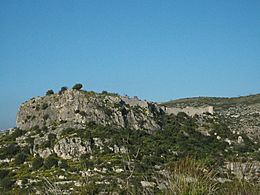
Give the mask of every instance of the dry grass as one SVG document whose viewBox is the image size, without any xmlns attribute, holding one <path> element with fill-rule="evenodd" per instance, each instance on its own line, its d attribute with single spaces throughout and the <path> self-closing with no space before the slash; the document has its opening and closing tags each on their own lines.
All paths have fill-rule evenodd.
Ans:
<svg viewBox="0 0 260 195">
<path fill-rule="evenodd" d="M 215 179 L 215 175 L 214 171 L 210 170 L 209 170 L 201 163 L 189 157 L 188 157 L 173 163 L 169 166 L 170 174 L 170 176 L 168 180 L 168 188 L 166 193 L 168 194 L 175 195 L 181 195 L 185 194 L 190 195 L 206 195 L 215 194 L 217 190 L 217 183 Z"/>
</svg>

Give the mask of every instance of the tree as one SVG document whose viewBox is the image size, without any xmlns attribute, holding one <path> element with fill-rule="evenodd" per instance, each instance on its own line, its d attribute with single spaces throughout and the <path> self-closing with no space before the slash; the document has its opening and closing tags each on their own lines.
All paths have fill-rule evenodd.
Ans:
<svg viewBox="0 0 260 195">
<path fill-rule="evenodd" d="M 82 84 L 78 83 L 74 85 L 72 89 L 76 90 L 80 90 L 83 86 Z"/>
<path fill-rule="evenodd" d="M 60 95 L 65 91 L 68 89 L 65 85 L 63 88 L 62 86 L 59 92 L 59 96 Z"/>
<path fill-rule="evenodd" d="M 54 94 L 54 91 L 50 89 L 51 90 L 49 90 L 46 92 L 46 96 Z"/>
</svg>

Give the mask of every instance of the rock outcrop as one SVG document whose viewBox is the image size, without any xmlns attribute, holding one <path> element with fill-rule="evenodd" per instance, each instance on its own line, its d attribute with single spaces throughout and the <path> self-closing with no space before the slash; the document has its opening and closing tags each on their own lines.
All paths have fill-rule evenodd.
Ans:
<svg viewBox="0 0 260 195">
<path fill-rule="evenodd" d="M 123 97 L 121 96 L 110 94 L 99 94 L 90 92 L 75 90 L 67 90 L 59 94 L 54 94 L 42 97 L 33 98 L 21 105 L 18 112 L 16 121 L 17 127 L 24 130 L 28 130 L 36 126 L 43 127 L 54 127 L 61 124 L 65 127 L 76 128 L 83 128 L 85 123 L 93 122 L 97 124 L 119 127 L 135 129 L 156 130 L 161 129 L 155 119 L 158 115 L 162 113 L 163 111 L 157 104 L 145 101 L 142 101 L 136 98 Z"/>
<path fill-rule="evenodd" d="M 172 107 L 165 107 L 165 112 L 168 114 L 173 114 L 177 115 L 179 112 L 183 112 L 190 116 L 199 115 L 201 115 L 205 113 L 209 113 L 213 115 L 214 114 L 213 107 L 213 106 L 197 107 L 191 107 L 189 106 L 184 108 Z"/>
</svg>

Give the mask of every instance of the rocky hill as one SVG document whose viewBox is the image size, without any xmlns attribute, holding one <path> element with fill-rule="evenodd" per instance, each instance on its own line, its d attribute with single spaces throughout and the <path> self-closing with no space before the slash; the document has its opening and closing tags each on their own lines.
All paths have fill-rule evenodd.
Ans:
<svg viewBox="0 0 260 195">
<path fill-rule="evenodd" d="M 231 129 L 235 131 L 238 130 L 247 134 L 247 136 L 260 138 L 260 94 L 255 95 L 245 96 L 231 98 L 227 98 L 205 97 L 189 98 L 174 100 L 161 104 L 174 109 L 190 107 L 198 108 L 212 106 L 216 115 L 221 115 Z"/>
<path fill-rule="evenodd" d="M 67 90 L 63 88 L 59 93 L 48 92 L 46 96 L 42 97 L 32 98 L 21 105 L 17 114 L 17 127 L 1 133 L 0 138 L 0 186 L 2 194 L 186 194 L 231 194 L 235 192 L 247 194 L 259 194 L 260 172 L 260 146 L 256 131 L 259 126 L 255 121 L 259 120 L 257 100 L 247 104 L 243 101 L 235 99 L 236 104 L 228 102 L 229 106 L 225 107 L 224 99 L 220 103 L 216 100 L 189 99 L 159 104 L 106 92 L 101 93 L 89 92 L 78 89 Z M 253 133 L 243 129 L 251 124 L 254 120 L 254 128 Z"/>
<path fill-rule="evenodd" d="M 163 111 L 154 103 L 139 100 L 136 98 L 132 98 L 120 96 L 113 94 L 101 94 L 77 90 L 66 90 L 59 94 L 53 94 L 42 97 L 34 98 L 22 104 L 18 112 L 16 121 L 17 127 L 24 130 L 26 129 L 30 129 L 36 126 L 43 127 L 54 127 L 61 124 L 63 128 L 83 128 L 86 123 L 93 122 L 105 126 L 109 125 L 121 128 L 142 129 L 151 130 L 151 131 L 160 129 L 160 126 L 156 123 L 155 118 Z"/>
</svg>

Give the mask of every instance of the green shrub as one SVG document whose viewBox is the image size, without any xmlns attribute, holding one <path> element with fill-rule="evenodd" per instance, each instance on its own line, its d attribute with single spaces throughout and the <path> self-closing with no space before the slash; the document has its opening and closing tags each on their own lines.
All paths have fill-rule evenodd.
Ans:
<svg viewBox="0 0 260 195">
<path fill-rule="evenodd" d="M 26 145 L 28 146 L 24 146 L 21 150 L 25 155 L 29 155 L 31 152 L 32 147 L 33 149 L 32 145 Z"/>
<path fill-rule="evenodd" d="M 3 191 L 7 191 L 10 190 L 15 182 L 15 181 L 8 177 L 6 177 L 0 180 L 0 186 L 5 190 Z"/>
<path fill-rule="evenodd" d="M 9 170 L 4 169 L 0 169 L 0 178 L 4 178 L 5 177 L 9 174 Z"/>
<path fill-rule="evenodd" d="M 63 159 L 59 161 L 58 166 L 62 169 L 67 169 L 69 167 L 67 161 Z"/>
<path fill-rule="evenodd" d="M 32 137 L 27 137 L 26 140 L 26 142 L 32 146 L 34 145 L 34 138 Z"/>
<path fill-rule="evenodd" d="M 46 132 L 48 131 L 48 127 L 47 126 L 43 126 L 41 129 L 41 131 Z"/>
<path fill-rule="evenodd" d="M 82 84 L 78 83 L 76 84 L 71 88 L 75 90 L 79 90 L 84 86 Z"/>
<path fill-rule="evenodd" d="M 43 166 L 44 159 L 39 156 L 38 156 L 34 158 L 32 162 L 32 168 L 33 170 L 37 170 Z"/>
<path fill-rule="evenodd" d="M 46 92 L 46 96 L 54 94 L 54 91 L 50 89 L 51 90 L 49 90 Z"/>
<path fill-rule="evenodd" d="M 41 107 L 43 111 L 44 110 L 47 108 L 48 108 L 48 104 L 47 103 L 43 103 Z"/>
<path fill-rule="evenodd" d="M 47 115 L 46 113 L 43 117 L 44 120 L 47 120 L 49 117 L 48 113 Z"/>
<path fill-rule="evenodd" d="M 18 137 L 22 136 L 22 135 L 26 132 L 18 128 L 17 127 L 14 131 L 14 133 L 13 131 L 11 135 L 9 135 L 9 139 L 11 140 L 14 140 Z"/>
<path fill-rule="evenodd" d="M 44 161 L 44 167 L 47 169 L 49 169 L 54 166 L 57 167 L 58 165 L 58 161 L 57 157 L 53 156 L 48 156 Z"/>
<path fill-rule="evenodd" d="M 51 142 L 56 140 L 56 134 L 51 133 L 49 134 L 48 135 L 48 140 L 52 141 Z"/>
<path fill-rule="evenodd" d="M 68 89 L 68 88 L 64 86 L 63 88 L 62 86 L 59 92 L 59 96 L 60 95 L 65 91 Z"/>
<path fill-rule="evenodd" d="M 16 144 L 10 144 L 6 147 L 5 152 L 5 154 L 8 156 L 13 156 L 19 152 L 20 150 L 20 146 Z"/>
<path fill-rule="evenodd" d="M 17 165 L 23 164 L 25 162 L 27 155 L 26 155 L 22 152 L 20 153 L 19 153 L 15 156 L 14 163 Z"/>
</svg>

